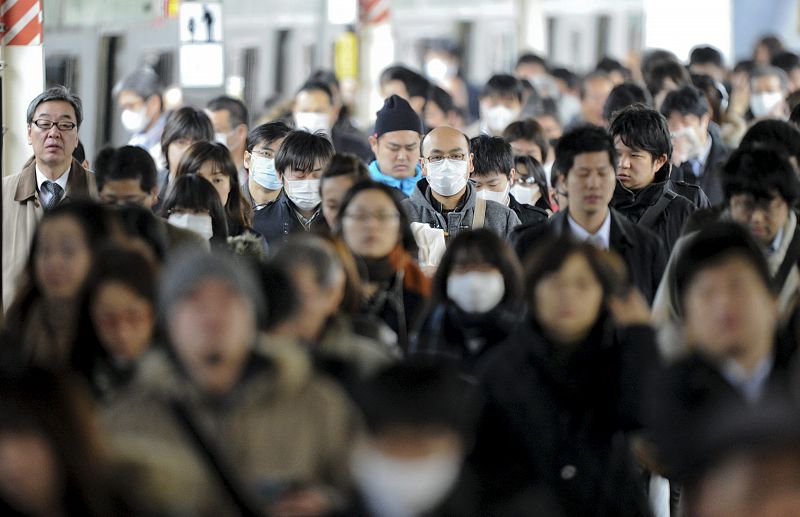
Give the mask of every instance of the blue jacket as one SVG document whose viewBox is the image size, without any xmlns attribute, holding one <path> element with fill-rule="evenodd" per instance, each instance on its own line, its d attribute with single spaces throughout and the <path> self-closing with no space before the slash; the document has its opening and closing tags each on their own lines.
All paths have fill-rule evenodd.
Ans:
<svg viewBox="0 0 800 517">
<path fill-rule="evenodd" d="M 422 168 L 418 163 L 416 166 L 416 172 L 415 176 L 406 178 L 398 179 L 387 175 L 381 172 L 377 160 L 373 160 L 368 167 L 371 177 L 375 181 L 381 183 L 401 191 L 407 197 L 411 196 L 417 183 L 422 177 Z"/>
</svg>

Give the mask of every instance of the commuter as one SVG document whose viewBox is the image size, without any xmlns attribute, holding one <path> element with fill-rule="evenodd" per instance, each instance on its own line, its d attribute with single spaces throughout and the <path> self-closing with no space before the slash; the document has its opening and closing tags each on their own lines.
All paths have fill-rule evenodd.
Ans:
<svg viewBox="0 0 800 517">
<path fill-rule="evenodd" d="M 514 155 L 515 183 L 511 188 L 510 192 L 519 203 L 535 206 L 545 211 L 549 215 L 558 210 L 558 206 L 553 204 L 553 190 L 549 187 L 543 165 L 533 157 L 526 155 Z"/>
<path fill-rule="evenodd" d="M 421 119 L 424 115 L 423 111 L 427 101 L 430 88 L 430 82 L 423 76 L 417 72 L 401 65 L 394 65 L 382 70 L 379 80 L 381 97 L 385 99 L 393 95 L 397 95 L 407 101 Z"/>
<path fill-rule="evenodd" d="M 337 151 L 355 154 L 366 163 L 370 162 L 373 156 L 366 138 L 360 134 L 356 134 L 351 131 L 342 132 L 333 128 L 338 116 L 332 91 L 326 84 L 321 82 L 307 82 L 300 88 L 295 96 L 293 108 L 293 115 L 294 127 L 299 130 L 305 130 L 312 133 L 319 131 L 325 134 L 332 142 L 334 147 Z"/>
<path fill-rule="evenodd" d="M 654 380 L 654 397 L 649 413 L 651 433 L 661 461 L 670 473 L 680 479 L 685 473 L 686 461 L 692 461 L 694 453 L 700 456 L 706 451 L 695 449 L 695 438 L 725 412 L 742 413 L 746 408 L 764 404 L 773 397 L 788 396 L 790 364 L 797 343 L 780 339 L 777 331 L 780 311 L 772 276 L 760 244 L 740 225 L 730 222 L 720 222 L 707 226 L 688 242 L 676 262 L 674 280 L 681 326 L 686 346 L 685 353 L 670 365 L 665 373 Z"/>
<path fill-rule="evenodd" d="M 800 89 L 800 56 L 793 52 L 788 51 L 784 51 L 773 56 L 770 65 L 779 68 L 784 71 L 788 79 L 788 92 L 792 93 Z"/>
<path fill-rule="evenodd" d="M 521 81 L 513 76 L 506 74 L 498 74 L 492 76 L 486 83 L 481 91 L 480 98 L 480 119 L 465 129 L 465 133 L 471 138 L 483 134 L 487 134 L 491 136 L 500 136 L 506 127 L 521 116 L 523 101 L 523 90 Z"/>
<path fill-rule="evenodd" d="M 347 192 L 355 183 L 371 178 L 368 169 L 359 158 L 354 155 L 337 153 L 336 152 L 321 175 L 320 182 L 321 210 L 328 227 L 333 233 L 337 233 L 337 222 L 339 209 L 342 201 Z"/>
<path fill-rule="evenodd" d="M 775 147 L 787 153 L 790 162 L 800 176 L 800 130 L 789 122 L 773 119 L 767 119 L 755 123 L 749 128 L 742 138 L 739 147 L 744 148 L 761 146 L 766 147 Z"/>
<path fill-rule="evenodd" d="M 551 157 L 551 148 L 547 138 L 541 125 L 532 118 L 525 119 L 513 122 L 505 128 L 502 135 L 503 139 L 511 145 L 514 155 L 527 155 L 532 157 L 542 164 L 552 162 Z M 546 166 L 545 170 L 549 170 Z"/>
<path fill-rule="evenodd" d="M 486 506 L 495 509 L 484 514 L 496 514 L 501 506 L 529 495 L 538 488 L 546 488 L 554 494 L 564 515 L 649 515 L 639 471 L 634 467 L 626 434 L 642 429 L 643 383 L 659 365 L 653 330 L 649 326 L 649 311 L 645 300 L 633 289 L 625 289 L 624 266 L 618 258 L 587 244 L 561 239 L 542 245 L 527 267 L 525 285 L 528 317 L 506 343 L 494 349 L 487 358 L 480 386 L 486 403 L 479 424 L 472 462 L 481 483 Z"/>
<path fill-rule="evenodd" d="M 87 201 L 73 201 L 60 204 L 48 211 L 37 228 L 26 266 L 22 274 L 20 287 L 14 300 L 6 313 L 3 354 L 8 356 L 4 362 L 50 368 L 61 368 L 65 366 L 71 352 L 69 348 L 75 337 L 78 306 L 86 279 L 93 266 L 94 256 L 99 246 L 110 238 L 112 231 L 111 215 L 101 205 Z"/>
<path fill-rule="evenodd" d="M 376 517 L 392 515 L 458 516 L 467 517 L 479 515 L 477 503 L 479 487 L 463 463 L 474 432 L 474 407 L 469 388 L 453 370 L 440 366 L 413 361 L 398 363 L 385 369 L 363 384 L 356 397 L 368 430 L 355 447 L 350 462 L 356 492 L 348 508 L 343 514 L 348 517 Z"/>
<path fill-rule="evenodd" d="M 93 198 L 97 196 L 94 176 L 86 171 L 72 156 L 78 141 L 78 131 L 83 119 L 82 100 L 65 88 L 58 85 L 45 91 L 32 100 L 27 109 L 27 134 L 34 156 L 26 163 L 21 172 L 2 177 L 3 252 L 2 261 L 3 308 L 7 310 L 17 291 L 17 280 L 25 266 L 37 226 L 44 213 L 66 200 L 84 198 Z"/>
<path fill-rule="evenodd" d="M 754 46 L 753 55 L 753 61 L 756 66 L 765 66 L 769 65 L 774 57 L 781 52 L 784 51 L 784 43 L 775 35 L 770 34 L 762 37 L 758 40 Z"/>
<path fill-rule="evenodd" d="M 773 118 L 780 120 L 788 120 L 789 109 L 786 99 L 789 93 L 789 81 L 785 72 L 779 68 L 772 66 L 756 67 L 750 74 L 750 101 L 749 106 L 751 118 L 756 121 L 764 119 Z"/>
<path fill-rule="evenodd" d="M 584 77 L 581 82 L 580 96 L 581 102 L 581 110 L 578 117 L 569 122 L 567 128 L 573 128 L 582 124 L 592 124 L 600 126 L 604 126 L 603 113 L 603 108 L 610 93 L 615 85 L 605 72 L 592 72 Z"/>
<path fill-rule="evenodd" d="M 619 84 L 614 87 L 609 94 L 603 107 L 603 127 L 608 127 L 615 114 L 626 107 L 638 103 L 652 107 L 653 102 L 649 92 L 636 83 L 629 82 Z"/>
<path fill-rule="evenodd" d="M 666 118 L 673 144 L 671 180 L 682 181 L 699 186 L 708 197 L 711 204 L 716 205 L 724 200 L 719 176 L 719 171 L 731 152 L 722 141 L 719 126 L 711 121 L 711 114 L 705 95 L 694 86 L 685 86 L 666 95 L 660 111 Z"/>
<path fill-rule="evenodd" d="M 519 218 L 511 209 L 493 201 L 478 200 L 474 187 L 469 181 L 469 176 L 473 169 L 473 157 L 469 149 L 469 139 L 458 130 L 444 126 L 436 129 L 427 134 L 423 140 L 421 161 L 425 177 L 419 181 L 410 198 L 403 200 L 402 204 L 412 223 L 420 223 L 441 230 L 446 238 L 453 238 L 460 230 L 484 227 L 489 228 L 504 237 L 519 223 Z"/>
<path fill-rule="evenodd" d="M 199 246 L 209 246 L 194 232 L 173 227 L 176 231 L 189 236 L 190 240 L 176 243 L 173 248 L 169 248 L 167 225 L 165 221 L 148 210 L 136 205 L 125 205 L 114 209 L 118 225 L 118 233 L 113 240 L 120 247 L 126 250 L 138 252 L 153 264 L 160 265 L 165 261 L 168 254 L 184 246 L 194 245 Z"/>
<path fill-rule="evenodd" d="M 429 130 L 446 125 L 454 127 L 458 124 L 458 109 L 455 105 L 453 99 L 448 92 L 438 86 L 431 86 L 427 102 L 424 107 L 423 118 L 424 127 Z"/>
<path fill-rule="evenodd" d="M 95 177 L 101 203 L 106 205 L 119 207 L 137 205 L 150 212 L 158 201 L 157 170 L 152 158 L 143 149 L 132 146 L 124 146 L 119 148 L 106 148 L 100 151 L 95 160 Z M 171 225 L 160 219 L 154 219 L 161 228 L 157 231 L 164 235 L 159 239 L 166 239 L 166 245 L 171 252 L 182 246 L 203 244 L 197 235 L 177 226 Z"/>
<path fill-rule="evenodd" d="M 632 75 L 631 70 L 615 59 L 606 56 L 599 60 L 594 70 L 607 74 L 614 84 L 616 86 L 632 80 Z"/>
<path fill-rule="evenodd" d="M 157 278 L 156 265 L 152 263 L 139 252 L 120 248 L 108 248 L 99 251 L 95 258 L 94 266 L 87 279 L 85 290 L 78 315 L 79 320 L 75 343 L 72 348 L 71 365 L 74 370 L 84 377 L 97 401 L 107 404 L 127 388 L 136 372 L 139 358 L 153 345 L 156 313 L 156 286 Z"/>
<path fill-rule="evenodd" d="M 512 334 L 523 318 L 522 269 L 512 248 L 494 233 L 484 229 L 461 233 L 451 242 L 432 282 L 432 292 L 430 308 L 415 335 L 410 350 L 411 355 L 429 356 L 447 362 L 471 375 L 475 374 L 482 358 L 492 349 Z"/>
<path fill-rule="evenodd" d="M 165 168 L 159 170 L 158 177 L 159 190 L 158 197 L 161 202 L 166 198 L 171 188 L 171 184 L 176 178 L 178 164 L 186 150 L 193 144 L 200 141 L 210 142 L 214 140 L 214 130 L 210 120 L 204 112 L 190 107 L 183 107 L 171 113 L 167 119 L 161 139 L 161 146 Z M 159 202 L 155 206 L 155 212 L 160 209 Z"/>
<path fill-rule="evenodd" d="M 481 199 L 494 201 L 511 209 L 523 224 L 546 222 L 548 216 L 547 211 L 531 204 L 523 204 L 517 200 L 511 192 L 512 186 L 517 185 L 517 173 L 515 169 L 511 146 L 500 137 L 490 137 L 485 134 L 470 140 L 470 151 L 473 156 L 473 170 L 470 175 L 470 179 L 474 184 L 477 197 Z"/>
<path fill-rule="evenodd" d="M 128 74 L 114 87 L 113 94 L 117 99 L 117 105 L 122 112 L 119 118 L 125 130 L 131 134 L 127 145 L 141 147 L 149 153 L 155 163 L 160 164 L 163 159 L 161 139 L 169 112 L 165 109 L 160 80 L 155 71 L 149 67 L 143 67 Z"/>
<path fill-rule="evenodd" d="M 253 223 L 254 230 L 262 235 L 270 246 L 278 247 L 287 240 L 290 234 L 311 230 L 323 232 L 327 231 L 325 220 L 320 213 L 320 178 L 324 169 L 334 154 L 334 149 L 329 140 L 321 134 L 314 134 L 295 129 L 286 136 L 275 157 L 275 168 L 279 179 L 283 186 L 277 198 L 255 212 Z"/>
<path fill-rule="evenodd" d="M 169 224 L 194 232 L 205 242 L 210 243 L 204 246 L 224 247 L 227 243 L 228 234 L 227 227 L 227 219 L 224 208 L 219 199 L 219 195 L 210 183 L 198 175 L 186 175 L 176 179 L 172 188 L 161 209 L 161 217 L 165 218 Z"/>
<path fill-rule="evenodd" d="M 206 107 L 206 112 L 212 123 L 215 133 L 215 140 L 228 148 L 237 173 L 237 183 L 244 191 L 248 184 L 248 173 L 244 166 L 244 155 L 248 133 L 249 115 L 246 107 L 242 101 L 228 96 L 220 96 L 209 101 Z"/>
<path fill-rule="evenodd" d="M 632 105 L 619 112 L 611 122 L 610 131 L 618 155 L 617 184 L 611 206 L 634 223 L 655 232 L 663 241 L 669 252 L 680 235 L 683 225 L 697 207 L 693 202 L 678 191 L 685 192 L 692 190 L 692 186 L 672 184 L 669 179 L 672 146 L 666 121 L 662 115 L 653 109 L 640 105 Z M 693 186 L 693 191 L 697 192 L 699 187 Z"/>
<path fill-rule="evenodd" d="M 285 123 L 278 121 L 263 124 L 252 129 L 247 137 L 243 166 L 248 171 L 248 181 L 245 196 L 256 211 L 277 198 L 281 191 L 282 185 L 275 168 L 275 158 L 279 148 L 285 137 L 292 130 Z"/>
<path fill-rule="evenodd" d="M 654 108 L 659 109 L 666 95 L 670 92 L 691 85 L 691 78 L 688 71 L 684 65 L 673 56 L 668 56 L 661 60 L 657 60 L 644 78 L 647 87 L 653 99 Z"/>
<path fill-rule="evenodd" d="M 462 66 L 462 51 L 457 44 L 449 40 L 435 40 L 430 43 L 423 56 L 423 69 L 432 86 L 441 87 L 451 96 L 454 106 L 466 114 L 470 120 L 477 118 L 479 114 L 479 92 L 475 85 L 469 81 Z"/>
<path fill-rule="evenodd" d="M 689 71 L 693 74 L 707 75 L 717 82 L 721 83 L 725 81 L 727 73 L 721 52 L 712 46 L 704 45 L 694 47 L 691 52 L 689 62 Z"/>
<path fill-rule="evenodd" d="M 331 243 L 312 235 L 296 235 L 272 257 L 272 262 L 291 278 L 299 299 L 299 307 L 292 318 L 271 334 L 287 337 L 307 347 L 318 370 L 329 375 L 350 391 L 362 380 L 373 374 L 394 359 L 385 347 L 376 341 L 356 334 L 351 319 L 341 308 L 346 294 L 346 276 L 345 269 Z"/>
<path fill-rule="evenodd" d="M 50 373 L 43 370 L 34 370 L 0 377 L 0 514 L 12 516 L 36 516 L 53 515 L 98 517 L 108 515 L 122 516 L 147 515 L 148 506 L 130 496 L 129 490 L 135 476 L 118 474 L 124 468 L 111 463 L 100 446 L 101 438 L 92 419 L 84 393 L 67 375 Z"/>
<path fill-rule="evenodd" d="M 308 78 L 308 82 L 321 82 L 328 86 L 333 96 L 333 102 L 337 115 L 332 131 L 336 133 L 342 132 L 352 134 L 358 138 L 363 140 L 363 135 L 353 123 L 351 108 L 348 104 L 343 96 L 341 85 L 334 71 L 320 69 L 313 72 Z"/>
<path fill-rule="evenodd" d="M 414 240 L 406 215 L 392 188 L 370 181 L 363 181 L 353 186 L 345 196 L 339 208 L 337 229 L 359 263 L 364 289 L 364 302 L 361 312 L 379 319 L 391 328 L 402 351 L 407 352 L 412 332 L 430 294 L 430 282 L 408 250 L 414 249 Z"/>
<path fill-rule="evenodd" d="M 151 483 L 144 494 L 166 513 L 203 514 L 229 514 L 234 510 L 207 460 L 206 450 L 218 451 L 216 465 L 236 465 L 235 478 L 241 481 L 235 489 L 246 499 L 255 499 L 261 511 L 279 514 L 304 505 L 308 515 L 324 515 L 333 511 L 347 483 L 346 461 L 351 433 L 357 429 L 344 395 L 332 384 L 312 373 L 304 353 L 287 344 L 272 348 L 258 339 L 258 322 L 265 314 L 264 298 L 249 267 L 224 256 L 194 252 L 175 259 L 165 268 L 159 290 L 159 319 L 165 327 L 165 349 L 152 349 L 141 361 L 130 390 L 102 412 L 116 454 L 127 455 Z M 186 426 L 194 427 L 199 437 L 193 440 Z"/>
<path fill-rule="evenodd" d="M 422 168 L 419 162 L 420 150 L 420 142 L 423 130 L 420 118 L 403 98 L 393 95 L 386 99 L 382 108 L 378 111 L 373 134 L 370 138 L 370 145 L 376 158 L 369 165 L 369 171 L 373 180 L 397 189 L 407 196 L 411 195 L 417 182 L 422 178 Z"/>
<path fill-rule="evenodd" d="M 217 192 L 225 210 L 229 236 L 237 236 L 252 230 L 251 207 L 244 197 L 238 182 L 237 171 L 228 151 L 224 145 L 214 142 L 197 142 L 187 149 L 180 161 L 176 173 L 177 178 L 187 175 L 198 175 L 207 180 Z"/>
</svg>

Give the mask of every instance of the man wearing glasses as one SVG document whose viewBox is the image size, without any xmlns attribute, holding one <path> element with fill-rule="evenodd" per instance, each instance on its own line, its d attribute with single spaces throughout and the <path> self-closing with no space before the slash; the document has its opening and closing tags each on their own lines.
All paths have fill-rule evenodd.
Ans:
<svg viewBox="0 0 800 517">
<path fill-rule="evenodd" d="M 425 224 L 435 229 L 442 229 L 446 238 L 453 237 L 461 230 L 482 227 L 492 230 L 504 237 L 521 221 L 513 211 L 497 202 L 489 200 L 479 200 L 475 188 L 469 181 L 469 176 L 473 169 L 473 156 L 469 151 L 469 141 L 466 135 L 452 127 L 440 126 L 427 134 L 422 143 L 422 156 L 421 161 L 424 177 L 417 184 L 410 197 L 402 202 L 411 222 Z"/>
<path fill-rule="evenodd" d="M 54 207 L 65 200 L 84 197 L 97 197 L 94 176 L 87 171 L 71 156 L 78 143 L 78 129 L 82 121 L 82 104 L 79 98 L 61 85 L 44 91 L 29 104 L 27 111 L 27 127 L 28 143 L 32 146 L 34 155 L 26 164 L 21 172 L 4 178 L 2 184 L 3 206 L 3 307 L 8 308 L 16 289 L 16 279 L 26 263 L 35 229 L 44 212 Z"/>
</svg>

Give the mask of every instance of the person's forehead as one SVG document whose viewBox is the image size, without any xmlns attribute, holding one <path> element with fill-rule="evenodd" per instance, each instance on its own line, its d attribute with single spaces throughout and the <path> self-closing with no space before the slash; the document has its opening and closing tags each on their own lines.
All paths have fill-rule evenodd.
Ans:
<svg viewBox="0 0 800 517">
<path fill-rule="evenodd" d="M 101 193 L 107 193 L 128 192 L 132 190 L 143 192 L 141 188 L 141 182 L 139 178 L 133 178 L 129 179 L 124 179 L 108 180 L 103 183 L 103 186 L 100 190 Z"/>
<path fill-rule="evenodd" d="M 630 146 L 625 143 L 620 135 L 614 136 L 614 146 L 617 150 L 634 151 L 639 151 L 640 149 Z"/>
<path fill-rule="evenodd" d="M 296 102 L 299 106 L 301 104 L 314 105 L 321 105 L 330 106 L 331 102 L 327 94 L 321 90 L 315 90 L 307 90 L 299 92 L 296 97 Z"/>
<path fill-rule="evenodd" d="M 420 135 L 414 131 L 410 130 L 399 130 L 385 133 L 379 137 L 381 142 L 390 145 L 400 145 L 404 146 L 409 145 L 418 144 L 420 140 Z"/>
<path fill-rule="evenodd" d="M 230 112 L 226 109 L 220 109 L 218 110 L 205 110 L 206 114 L 208 115 L 212 122 L 215 127 L 222 126 L 230 126 Z"/>
<path fill-rule="evenodd" d="M 49 115 L 47 116 L 62 118 L 68 118 L 75 119 L 75 111 L 73 107 L 69 102 L 63 101 L 46 101 L 37 106 L 35 113 L 36 116 Z"/>
<path fill-rule="evenodd" d="M 123 90 L 119 93 L 118 100 L 120 102 L 124 102 L 128 103 L 137 102 L 143 102 L 146 100 L 143 96 L 132 90 Z"/>
<path fill-rule="evenodd" d="M 606 151 L 592 151 L 590 152 L 584 152 L 575 155 L 574 162 L 574 166 L 610 166 L 611 164 L 608 152 Z"/>
<path fill-rule="evenodd" d="M 426 150 L 436 149 L 442 151 L 459 150 L 463 152 L 468 152 L 468 144 L 464 135 L 454 130 L 444 130 L 446 131 L 433 130 L 425 139 L 423 144 Z"/>
<path fill-rule="evenodd" d="M 691 113 L 683 114 L 677 111 L 673 111 L 669 116 L 667 120 L 668 124 L 695 124 L 699 122 L 699 117 Z"/>
</svg>

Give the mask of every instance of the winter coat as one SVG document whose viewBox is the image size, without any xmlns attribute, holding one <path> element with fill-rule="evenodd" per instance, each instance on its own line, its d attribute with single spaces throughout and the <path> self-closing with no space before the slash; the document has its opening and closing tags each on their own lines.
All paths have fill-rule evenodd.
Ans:
<svg viewBox="0 0 800 517">
<path fill-rule="evenodd" d="M 546 210 L 537 206 L 519 203 L 512 195 L 509 195 L 509 203 L 508 207 L 515 213 L 516 213 L 521 222 L 520 224 L 530 224 L 546 222 L 549 216 Z"/>
<path fill-rule="evenodd" d="M 402 202 L 402 206 L 407 212 L 410 222 L 426 223 L 433 227 L 442 229 L 449 238 L 455 237 L 460 230 L 472 228 L 475 206 L 477 197 L 476 192 L 471 182 L 467 182 L 466 190 L 460 209 L 444 215 L 436 209 L 432 203 L 432 194 L 426 179 L 422 178 L 417 184 L 410 197 Z M 498 203 L 487 200 L 484 227 L 493 231 L 505 238 L 513 228 L 520 224 L 520 220 L 512 210 Z"/>
<path fill-rule="evenodd" d="M 475 449 L 471 461 L 484 487 L 487 509 L 536 487 L 545 487 L 554 493 L 565 515 L 596 516 L 628 516 L 649 515 L 641 482 L 630 456 L 626 432 L 641 429 L 643 380 L 658 366 L 653 330 L 645 326 L 615 328 L 606 316 L 602 316 L 588 338 L 567 350 L 550 342 L 532 321 L 522 325 L 507 343 L 495 349 L 487 360 L 480 381 L 486 404 L 479 422 Z"/>
<path fill-rule="evenodd" d="M 336 490 L 343 490 L 348 483 L 347 460 L 355 426 L 352 412 L 342 391 L 330 382 L 313 374 L 308 356 L 296 347 L 283 343 L 278 347 L 262 342 L 253 354 L 238 385 L 223 400 L 206 397 L 189 379 L 167 352 L 154 350 L 142 359 L 137 376 L 129 391 L 104 410 L 101 416 L 116 456 L 134 463 L 140 473 L 144 492 L 159 508 L 185 515 L 236 515 L 193 441 L 169 407 L 172 399 L 180 401 L 241 480 L 244 489 L 255 495 L 266 508 L 280 491 L 291 486 L 313 486 Z"/>
<path fill-rule="evenodd" d="M 720 178 L 720 171 L 730 154 L 730 150 L 722 140 L 719 127 L 715 123 L 710 123 L 708 131 L 711 142 L 711 148 L 704 164 L 702 173 L 699 178 L 694 175 L 688 162 L 677 166 L 673 166 L 670 176 L 672 180 L 685 182 L 699 186 L 708 197 L 712 206 L 723 202 L 724 198 Z"/>
<path fill-rule="evenodd" d="M 299 219 L 294 206 L 283 188 L 277 198 L 254 212 L 253 223 L 253 229 L 264 237 L 267 243 L 273 250 L 286 242 L 291 234 L 303 232 L 305 230 Z M 319 208 L 310 225 L 310 231 L 326 234 L 329 228 Z"/>
</svg>

